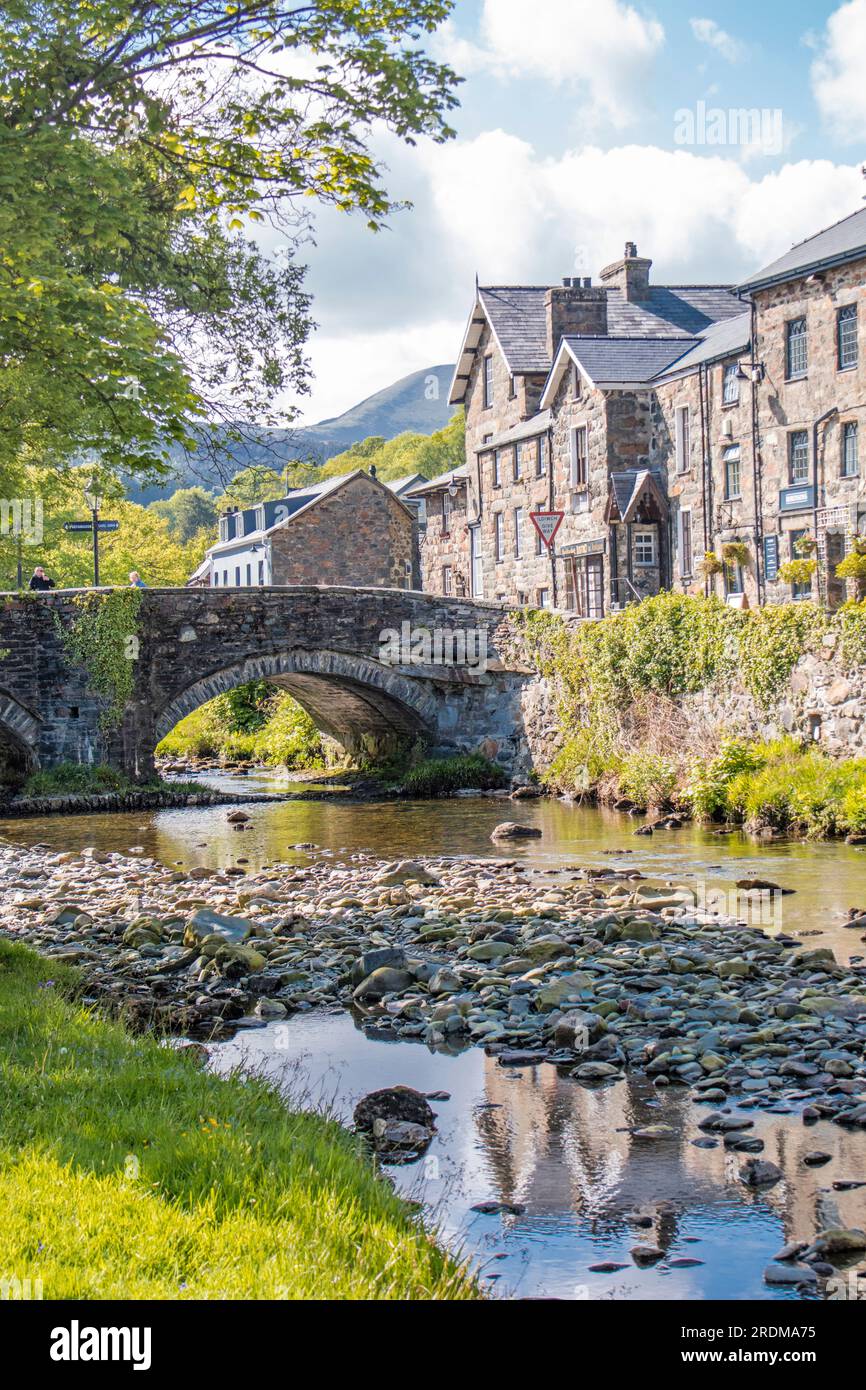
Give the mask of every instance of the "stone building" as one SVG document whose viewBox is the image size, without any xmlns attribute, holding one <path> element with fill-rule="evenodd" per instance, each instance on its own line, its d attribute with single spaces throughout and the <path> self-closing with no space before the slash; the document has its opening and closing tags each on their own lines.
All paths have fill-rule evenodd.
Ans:
<svg viewBox="0 0 866 1390">
<path fill-rule="evenodd" d="M 579 616 L 596 617 L 669 587 L 688 592 L 717 592 L 736 605 L 814 595 L 834 605 L 846 596 L 834 568 L 865 521 L 866 495 L 859 470 L 858 445 L 866 388 L 858 337 L 866 262 L 866 211 L 860 211 L 795 248 L 741 286 L 659 286 L 651 283 L 651 263 L 628 242 L 623 259 L 602 270 L 599 286 L 584 278 L 554 286 L 478 288 L 452 386 L 451 403 L 466 406 L 467 468 L 444 536 L 429 524 L 422 557 L 424 587 L 442 593 L 443 575 L 461 573 L 471 596 L 537 606 L 553 605 Z M 778 568 L 807 550 L 818 558 L 813 584 L 785 585 Z M 562 512 L 552 558 L 530 524 L 532 511 Z M 438 499 L 448 480 L 435 480 L 428 497 Z"/>
<path fill-rule="evenodd" d="M 420 589 L 420 563 L 418 547 L 418 504 L 402 499 L 423 478 L 418 474 L 384 483 L 371 472 L 358 471 L 293 491 L 283 498 L 228 513 L 220 518 L 220 537 L 189 581 L 193 587 L 245 587 L 320 584 Z"/>
</svg>

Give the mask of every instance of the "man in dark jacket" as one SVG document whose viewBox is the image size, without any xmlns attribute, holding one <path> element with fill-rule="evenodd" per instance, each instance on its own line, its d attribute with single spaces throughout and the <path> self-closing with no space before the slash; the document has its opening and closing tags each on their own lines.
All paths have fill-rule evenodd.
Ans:
<svg viewBox="0 0 866 1390">
<path fill-rule="evenodd" d="M 44 569 L 41 567 L 36 567 L 29 583 L 29 589 L 32 591 L 46 591 L 56 588 L 54 580 L 46 576 Z"/>
</svg>

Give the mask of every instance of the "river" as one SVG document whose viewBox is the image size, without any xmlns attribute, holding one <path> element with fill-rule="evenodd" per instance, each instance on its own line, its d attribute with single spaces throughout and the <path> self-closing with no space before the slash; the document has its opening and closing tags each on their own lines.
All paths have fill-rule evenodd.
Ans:
<svg viewBox="0 0 866 1390">
<path fill-rule="evenodd" d="M 212 1064 L 222 1072 L 240 1065 L 264 1071 L 294 1100 L 328 1108 L 345 1120 L 359 1096 L 384 1085 L 404 1084 L 451 1096 L 434 1102 L 439 1134 L 418 1164 L 388 1169 L 399 1188 L 420 1202 L 445 1239 L 466 1251 L 495 1295 L 576 1299 L 702 1299 L 803 1298 L 803 1292 L 765 1286 L 762 1272 L 781 1247 L 827 1225 L 866 1226 L 866 1134 L 823 1123 L 806 1128 L 798 1116 L 754 1111 L 754 1134 L 765 1141 L 764 1157 L 779 1165 L 785 1179 L 769 1190 L 749 1191 L 736 1177 L 742 1155 L 695 1146 L 697 1113 L 685 1090 L 659 1091 L 644 1077 L 600 1088 L 581 1087 L 551 1066 L 503 1070 L 479 1048 L 432 1051 L 421 1044 L 372 1040 L 347 1012 L 302 1014 L 210 1047 Z M 507 853 L 552 869 L 567 865 L 633 866 L 646 874 L 687 884 L 706 897 L 730 894 L 736 881 L 756 873 L 794 892 L 777 900 L 768 929 L 808 935 L 808 945 L 832 945 L 841 960 L 866 952 L 859 935 L 841 926 L 850 908 L 866 908 L 866 850 L 837 843 L 767 842 L 692 826 L 635 838 L 635 821 L 627 816 L 545 800 L 504 805 L 500 800 L 476 797 L 434 802 L 295 801 L 256 806 L 250 828 L 240 835 L 227 823 L 224 807 L 5 822 L 0 834 L 15 842 L 65 848 L 141 849 L 170 865 L 251 865 L 306 859 L 302 842 L 341 860 L 362 849 L 388 858 L 430 854 L 502 856 L 489 839 L 491 828 L 506 817 L 537 825 L 544 833 Z M 207 784 L 254 792 L 284 788 L 284 783 L 259 775 L 243 778 L 205 777 Z M 629 1129 L 661 1120 L 677 1129 L 677 1137 L 649 1144 L 632 1138 Z M 665 1257 L 647 1269 L 638 1266 L 629 1251 L 646 1243 L 662 1247 Z M 805 1167 L 802 1156 L 818 1148 L 833 1156 L 823 1168 Z M 482 1214 L 471 1209 L 487 1201 L 506 1202 L 513 1213 Z M 834 1182 L 865 1181 L 862 1188 L 834 1190 Z"/>
</svg>

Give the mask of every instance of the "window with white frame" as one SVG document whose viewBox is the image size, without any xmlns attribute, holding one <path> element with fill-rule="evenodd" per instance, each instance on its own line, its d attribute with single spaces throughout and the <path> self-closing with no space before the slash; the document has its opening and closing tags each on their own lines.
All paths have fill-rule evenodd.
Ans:
<svg viewBox="0 0 866 1390">
<path fill-rule="evenodd" d="M 523 543 L 524 509 L 518 508 L 514 510 L 514 557 L 518 559 L 522 558 L 523 552 Z"/>
<path fill-rule="evenodd" d="M 493 455 L 493 483 L 494 487 L 500 487 L 502 483 L 502 474 L 503 450 L 496 449 Z"/>
<path fill-rule="evenodd" d="M 504 515 L 501 511 L 495 514 L 494 523 L 494 535 L 495 557 L 497 563 L 503 559 L 504 551 Z"/>
<path fill-rule="evenodd" d="M 842 427 L 842 477 L 858 477 L 859 471 L 858 423 L 854 421 L 845 421 Z"/>
<path fill-rule="evenodd" d="M 839 370 L 846 370 L 858 366 L 858 313 L 857 304 L 843 306 L 837 313 L 837 353 Z"/>
<path fill-rule="evenodd" d="M 741 495 L 741 454 L 739 445 L 735 445 L 725 449 L 723 457 L 725 476 L 725 500 L 739 499 Z"/>
<path fill-rule="evenodd" d="M 447 596 L 453 594 L 453 568 L 450 564 L 442 567 L 442 594 Z"/>
<path fill-rule="evenodd" d="M 654 529 L 635 529 L 633 537 L 633 552 L 635 565 L 642 567 L 651 567 L 657 564 L 657 552 L 656 533 Z"/>
<path fill-rule="evenodd" d="M 740 398 L 739 362 L 725 364 L 723 375 L 723 405 L 731 405 L 738 403 Z"/>
<path fill-rule="evenodd" d="M 541 588 L 537 590 L 536 600 L 537 602 L 537 607 L 542 609 L 550 607 L 550 596 L 549 589 L 545 588 Z"/>
<path fill-rule="evenodd" d="M 676 469 L 678 474 L 683 474 L 689 471 L 691 464 L 691 444 L 690 409 L 688 405 L 676 407 Z"/>
<path fill-rule="evenodd" d="M 690 508 L 680 509 L 678 522 L 679 542 L 679 560 L 681 577 L 688 578 L 692 577 L 693 566 L 692 513 Z"/>
<path fill-rule="evenodd" d="M 483 405 L 484 409 L 492 407 L 494 395 L 493 368 L 493 358 L 491 354 L 483 359 Z"/>
<path fill-rule="evenodd" d="M 810 453 L 808 431 L 802 430 L 792 431 L 789 437 L 789 480 L 791 485 L 803 484 L 809 481 L 810 466 Z"/>
<path fill-rule="evenodd" d="M 546 476 L 548 469 L 548 442 L 546 436 L 540 436 L 536 442 L 536 476 Z"/>
<path fill-rule="evenodd" d="M 586 488 L 588 480 L 588 428 L 585 424 L 571 429 L 571 484 L 574 489 Z"/>
<path fill-rule="evenodd" d="M 789 380 L 803 377 L 807 374 L 808 366 L 808 344 L 807 321 L 805 316 L 788 322 L 786 326 L 786 376 Z"/>
</svg>

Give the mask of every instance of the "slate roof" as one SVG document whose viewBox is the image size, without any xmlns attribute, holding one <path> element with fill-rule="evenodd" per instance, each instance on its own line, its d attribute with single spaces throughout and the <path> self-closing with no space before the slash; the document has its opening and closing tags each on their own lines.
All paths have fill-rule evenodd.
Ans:
<svg viewBox="0 0 866 1390">
<path fill-rule="evenodd" d="M 696 337 L 673 339 L 618 337 L 569 337 L 563 340 L 573 357 L 577 359 L 595 385 L 601 387 L 613 387 L 627 384 L 636 385 L 650 382 L 686 351 L 697 346 L 699 341 Z"/>
<path fill-rule="evenodd" d="M 752 291 L 866 256 L 866 208 L 862 208 L 840 221 L 802 242 L 749 278 L 740 289 Z"/>
<path fill-rule="evenodd" d="M 681 356 L 670 364 L 669 369 L 660 369 L 659 378 L 674 377 L 679 373 L 693 370 L 703 364 L 738 355 L 749 348 L 751 339 L 751 313 L 747 312 L 712 325 L 702 334 L 698 342 Z"/>
<path fill-rule="evenodd" d="M 550 428 L 552 421 L 551 410 L 544 410 L 508 430 L 494 436 L 485 443 L 476 446 L 474 452 L 479 453 L 535 437 L 546 432 Z"/>
<path fill-rule="evenodd" d="M 400 492 L 412 478 L 421 478 L 421 474 L 409 475 L 399 480 L 383 481 L 371 478 L 363 469 L 356 469 L 349 473 L 296 489 L 282 498 L 259 504 L 255 507 L 231 515 L 243 517 L 243 535 L 237 535 L 236 523 L 229 528 L 233 532 L 226 541 L 219 541 L 209 549 L 208 554 L 245 547 L 263 539 L 290 519 L 334 492 L 354 477 L 363 476 L 395 493 L 401 502 Z M 265 524 L 260 523 L 260 516 Z"/>
<path fill-rule="evenodd" d="M 406 497 L 410 498 L 423 496 L 447 489 L 453 479 L 459 482 L 468 479 L 468 468 L 465 464 L 429 481 L 425 481 L 407 490 Z"/>
<path fill-rule="evenodd" d="M 648 490 L 655 495 L 662 511 L 667 512 L 667 503 L 664 492 L 664 483 L 661 476 L 648 469 L 616 471 L 610 474 L 610 498 L 608 508 L 609 515 L 615 506 L 620 521 L 628 522 L 644 491 Z"/>
<path fill-rule="evenodd" d="M 548 355 L 545 306 L 546 286 L 491 286 L 479 288 L 476 303 L 466 331 L 449 398 L 451 404 L 459 404 L 464 400 L 466 383 L 480 341 L 485 320 L 490 324 L 491 330 L 504 355 L 510 373 L 517 375 L 548 373 L 553 365 Z M 608 331 L 612 338 L 696 338 L 715 321 L 741 315 L 743 306 L 730 288 L 725 286 L 651 286 L 646 301 L 629 302 L 620 288 L 606 288 Z"/>
</svg>

